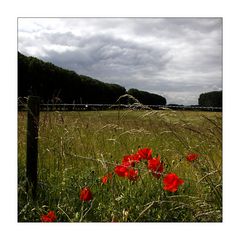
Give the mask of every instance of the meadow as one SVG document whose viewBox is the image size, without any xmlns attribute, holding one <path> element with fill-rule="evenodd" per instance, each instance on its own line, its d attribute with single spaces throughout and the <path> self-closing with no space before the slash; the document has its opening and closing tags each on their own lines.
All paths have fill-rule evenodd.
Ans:
<svg viewBox="0 0 240 240">
<path fill-rule="evenodd" d="M 65 112 L 40 112 L 38 148 L 38 182 L 37 197 L 34 201 L 26 191 L 26 169 L 26 140 L 27 112 L 18 112 L 18 222 L 40 222 L 49 211 L 55 211 L 55 222 L 222 222 L 222 113 L 218 112 L 185 111 L 161 110 L 130 110 Z M 123 157 L 132 155 L 147 147 L 153 158 L 160 160 L 163 167 L 159 175 L 154 174 L 149 166 L 149 159 L 143 159 L 131 166 L 134 170 L 132 178 L 122 176 L 116 173 L 116 166 L 121 165 Z M 174 191 L 168 191 L 165 186 L 164 179 L 170 173 L 176 174 L 182 182 Z M 81 197 L 80 192 L 85 187 L 91 190 L 91 199 L 86 201 Z M 196 154 L 196 158 L 192 160 L 187 159 L 188 154 Z"/>
</svg>

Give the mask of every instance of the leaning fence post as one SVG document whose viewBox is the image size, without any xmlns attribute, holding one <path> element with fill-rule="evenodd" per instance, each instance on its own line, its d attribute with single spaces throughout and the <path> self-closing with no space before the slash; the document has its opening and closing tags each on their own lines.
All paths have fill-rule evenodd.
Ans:
<svg viewBox="0 0 240 240">
<path fill-rule="evenodd" d="M 36 197 L 37 179 L 37 169 L 38 147 L 38 138 L 39 116 L 39 104 L 40 100 L 39 97 L 35 96 L 29 96 L 28 101 L 28 105 L 27 110 L 28 108 L 27 125 L 27 145 L 26 164 L 26 168 L 27 192 L 31 191 L 32 197 L 34 198 Z"/>
</svg>

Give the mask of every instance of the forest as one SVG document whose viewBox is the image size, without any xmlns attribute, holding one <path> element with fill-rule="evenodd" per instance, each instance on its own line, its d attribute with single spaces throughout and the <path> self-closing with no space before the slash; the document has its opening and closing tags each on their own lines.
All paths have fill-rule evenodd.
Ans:
<svg viewBox="0 0 240 240">
<path fill-rule="evenodd" d="M 166 99 L 159 95 L 135 89 L 130 89 L 127 91 L 124 87 L 117 84 L 107 83 L 92 78 L 88 76 L 79 75 L 73 71 L 67 70 L 54 65 L 54 64 L 40 60 L 34 57 L 28 57 L 18 52 L 18 97 L 23 103 L 25 98 L 30 95 L 36 95 L 41 97 L 41 103 L 67 103 L 110 104 L 114 104 L 119 98 L 125 94 L 130 94 L 139 100 L 142 104 L 151 105 L 166 105 Z M 128 103 L 126 98 L 122 98 L 120 103 Z"/>
<path fill-rule="evenodd" d="M 205 107 L 222 107 L 222 91 L 211 91 L 213 92 L 209 92 L 200 94 L 198 101 L 199 105 Z"/>
<path fill-rule="evenodd" d="M 119 98 L 127 93 L 132 96 L 142 104 L 147 105 L 166 105 L 167 103 L 166 98 L 162 97 L 162 96 L 133 88 L 126 90 L 123 86 L 116 84 L 103 82 L 84 75 L 78 75 L 76 72 L 61 68 L 49 62 L 45 62 L 35 57 L 28 57 L 18 52 L 18 98 L 21 103 L 25 103 L 27 96 L 32 95 L 40 96 L 41 103 L 48 103 L 61 104 L 65 103 L 72 104 L 72 103 L 79 104 L 111 104 L 120 103 L 127 104 L 131 103 L 132 99 L 126 98 Z M 222 91 L 212 91 L 214 92 L 201 93 L 198 99 L 198 105 L 204 107 L 222 107 Z"/>
</svg>

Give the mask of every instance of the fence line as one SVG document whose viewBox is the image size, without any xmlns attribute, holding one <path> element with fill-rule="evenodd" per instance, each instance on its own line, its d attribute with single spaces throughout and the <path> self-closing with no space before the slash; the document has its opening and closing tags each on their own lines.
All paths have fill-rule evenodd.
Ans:
<svg viewBox="0 0 240 240">
<path fill-rule="evenodd" d="M 157 105 L 136 105 L 116 104 L 40 104 L 40 111 L 82 111 L 103 110 L 109 110 L 130 109 L 140 109 L 149 108 L 153 110 L 164 110 L 168 109 L 177 110 L 192 110 L 199 111 L 197 110 L 206 111 L 220 112 L 222 111 L 222 107 L 213 107 L 191 106 L 179 106 Z M 27 111 L 27 104 L 18 104 L 18 111 Z"/>
<path fill-rule="evenodd" d="M 28 100 L 28 104 L 27 127 L 27 143 L 26 164 L 26 191 L 32 194 L 33 199 L 35 199 L 37 192 L 37 170 L 38 148 L 38 139 L 39 117 L 39 108 L 40 98 L 36 96 L 29 96 Z"/>
</svg>

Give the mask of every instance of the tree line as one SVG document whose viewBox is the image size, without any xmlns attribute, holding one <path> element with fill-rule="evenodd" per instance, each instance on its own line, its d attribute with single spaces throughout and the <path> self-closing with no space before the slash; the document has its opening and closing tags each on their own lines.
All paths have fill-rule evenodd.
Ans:
<svg viewBox="0 0 240 240">
<path fill-rule="evenodd" d="M 79 75 L 73 71 L 68 70 L 58 67 L 51 63 L 40 60 L 34 57 L 28 57 L 18 52 L 18 98 L 23 100 L 26 97 L 30 95 L 35 95 L 40 96 L 41 103 L 83 103 L 89 104 L 93 103 L 106 104 L 114 104 L 122 95 L 129 94 L 138 99 L 142 104 L 151 105 L 166 105 L 166 99 L 160 95 L 154 94 L 136 89 L 129 89 L 128 91 L 122 86 L 115 84 L 105 83 L 87 76 Z M 120 103 L 129 103 L 126 98 L 122 98 Z"/>
<path fill-rule="evenodd" d="M 209 92 L 200 94 L 198 101 L 198 103 L 200 106 L 209 107 L 222 107 L 222 91 L 211 91 L 213 92 Z"/>
<path fill-rule="evenodd" d="M 48 62 L 45 62 L 34 57 L 28 57 L 18 52 L 18 97 L 23 103 L 27 96 L 32 95 L 40 96 L 41 103 L 64 103 L 103 104 L 114 104 L 123 95 L 128 94 L 134 97 L 141 103 L 147 105 L 166 105 L 167 103 L 165 98 L 159 95 L 132 88 L 127 91 L 124 87 L 117 84 L 105 83 L 87 76 L 79 75 L 73 71 L 67 70 Z M 222 91 L 214 91 L 200 94 L 198 101 L 198 106 L 211 107 L 222 107 Z M 130 98 L 121 98 L 119 102 L 125 104 L 132 103 Z"/>
</svg>

